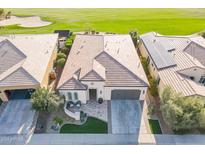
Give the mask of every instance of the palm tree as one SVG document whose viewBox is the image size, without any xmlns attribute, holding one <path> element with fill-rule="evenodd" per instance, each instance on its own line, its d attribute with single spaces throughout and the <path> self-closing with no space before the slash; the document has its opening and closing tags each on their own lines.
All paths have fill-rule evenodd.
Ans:
<svg viewBox="0 0 205 154">
<path fill-rule="evenodd" d="M 56 93 L 55 95 L 55 92 L 50 90 L 46 88 L 39 88 L 32 94 L 31 98 L 32 104 L 32 108 L 36 110 L 37 111 L 44 111 L 49 112 L 53 110 L 58 106 L 60 98 Z"/>
</svg>

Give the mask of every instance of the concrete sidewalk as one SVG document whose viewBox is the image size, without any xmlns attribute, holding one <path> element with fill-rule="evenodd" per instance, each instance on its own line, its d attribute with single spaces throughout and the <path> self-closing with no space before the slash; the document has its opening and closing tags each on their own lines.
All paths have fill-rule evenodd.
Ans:
<svg viewBox="0 0 205 154">
<path fill-rule="evenodd" d="M 53 145 L 136 145 L 137 143 L 137 136 L 135 135 L 125 135 L 117 134 L 119 135 L 107 134 L 34 134 L 28 144 L 35 145 L 48 145 L 46 144 Z"/>
<path fill-rule="evenodd" d="M 139 136 L 139 144 L 148 144 L 165 145 L 205 145 L 205 135 L 166 135 L 164 134 L 160 135 L 146 134 L 142 134 L 140 135 Z"/>
</svg>

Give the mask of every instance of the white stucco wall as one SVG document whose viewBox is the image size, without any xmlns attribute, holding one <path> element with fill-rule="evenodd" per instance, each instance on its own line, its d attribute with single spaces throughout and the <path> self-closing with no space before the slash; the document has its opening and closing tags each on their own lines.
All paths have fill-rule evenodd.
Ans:
<svg viewBox="0 0 205 154">
<path fill-rule="evenodd" d="M 140 100 L 144 100 L 146 92 L 147 92 L 147 87 L 105 87 L 104 94 L 104 100 L 111 100 L 111 94 L 112 90 L 121 90 L 119 89 L 124 90 L 140 90 L 141 92 L 140 96 Z"/>
<path fill-rule="evenodd" d="M 166 87 L 162 80 L 160 80 L 158 87 L 159 92 L 159 96 L 161 96 L 162 93 L 165 87 Z"/>
<path fill-rule="evenodd" d="M 86 104 L 87 92 L 86 90 L 59 90 L 60 95 L 64 95 L 66 100 L 68 100 L 68 92 L 72 93 L 72 98 L 74 98 L 74 92 L 77 92 L 78 96 L 78 100 L 79 100 L 84 104 Z"/>
<path fill-rule="evenodd" d="M 141 42 L 139 45 L 139 49 L 142 56 L 146 58 L 149 56 L 150 61 L 149 65 L 149 69 L 152 76 L 156 78 L 158 77 L 158 73 L 157 68 L 151 58 L 148 54 L 148 53 L 143 43 Z"/>
</svg>

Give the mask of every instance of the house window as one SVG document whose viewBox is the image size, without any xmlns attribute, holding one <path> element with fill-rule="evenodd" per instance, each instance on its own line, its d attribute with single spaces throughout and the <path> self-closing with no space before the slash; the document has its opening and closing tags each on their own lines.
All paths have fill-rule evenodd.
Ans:
<svg viewBox="0 0 205 154">
<path fill-rule="evenodd" d="M 200 81 L 199 79 L 199 83 L 204 84 L 205 86 L 205 76 L 201 76 Z"/>
<path fill-rule="evenodd" d="M 194 77 L 192 76 L 189 77 L 191 78 L 189 79 L 194 80 Z"/>
<path fill-rule="evenodd" d="M 102 90 L 100 90 L 100 94 L 102 94 Z"/>
<path fill-rule="evenodd" d="M 72 100 L 72 93 L 70 92 L 67 93 L 68 99 L 68 100 Z"/>
<path fill-rule="evenodd" d="M 78 100 L 78 93 L 76 92 L 74 92 L 74 99 L 77 100 Z"/>
</svg>

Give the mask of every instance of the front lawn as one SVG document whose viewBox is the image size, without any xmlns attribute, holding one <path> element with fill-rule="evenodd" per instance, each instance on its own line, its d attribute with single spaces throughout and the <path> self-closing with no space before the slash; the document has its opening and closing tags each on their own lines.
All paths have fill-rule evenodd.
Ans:
<svg viewBox="0 0 205 154">
<path fill-rule="evenodd" d="M 107 133 L 107 123 L 98 119 L 92 117 L 88 117 L 87 121 L 82 125 L 68 124 L 63 125 L 60 130 L 60 133 Z"/>
<path fill-rule="evenodd" d="M 148 119 L 151 130 L 153 134 L 162 134 L 162 131 L 159 123 L 158 120 L 149 119 L 149 121 Z"/>
</svg>

